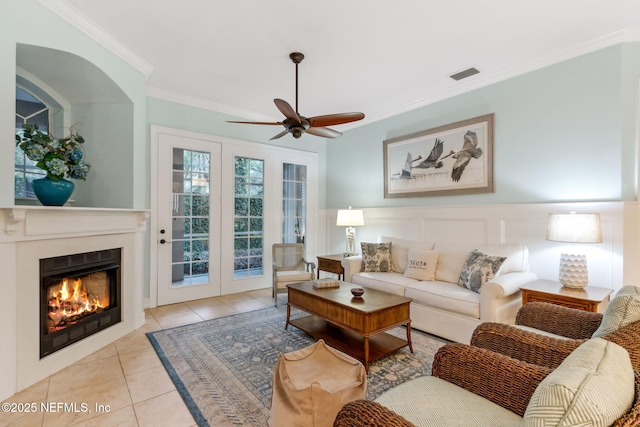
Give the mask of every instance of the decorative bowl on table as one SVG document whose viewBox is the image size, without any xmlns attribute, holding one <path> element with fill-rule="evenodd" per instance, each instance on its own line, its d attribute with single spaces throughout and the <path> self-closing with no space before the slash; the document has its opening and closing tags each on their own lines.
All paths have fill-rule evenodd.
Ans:
<svg viewBox="0 0 640 427">
<path fill-rule="evenodd" d="M 362 288 L 353 288 L 352 287 L 351 292 L 354 296 L 355 297 L 361 297 L 364 293 L 364 289 Z"/>
</svg>

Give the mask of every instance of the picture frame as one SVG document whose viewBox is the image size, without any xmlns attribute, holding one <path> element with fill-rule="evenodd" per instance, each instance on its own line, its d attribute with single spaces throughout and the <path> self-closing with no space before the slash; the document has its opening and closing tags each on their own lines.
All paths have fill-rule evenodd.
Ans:
<svg viewBox="0 0 640 427">
<path fill-rule="evenodd" d="M 384 175 L 384 198 L 408 197 L 444 196 L 470 194 L 489 193 L 494 191 L 493 178 L 493 154 L 494 114 L 492 113 L 383 141 Z"/>
</svg>

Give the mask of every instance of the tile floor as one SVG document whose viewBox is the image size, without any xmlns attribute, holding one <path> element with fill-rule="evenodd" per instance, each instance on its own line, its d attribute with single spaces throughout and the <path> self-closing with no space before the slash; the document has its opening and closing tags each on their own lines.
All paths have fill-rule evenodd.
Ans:
<svg viewBox="0 0 640 427">
<path fill-rule="evenodd" d="M 0 412 L 0 426 L 36 427 L 79 426 L 120 426 L 187 427 L 196 426 L 195 422 L 165 370 L 145 334 L 151 331 L 169 328 L 272 306 L 271 288 L 164 306 L 146 310 L 146 322 L 144 326 L 65 369 L 18 393 L 3 403 L 36 403 L 38 410 L 32 413 L 12 413 Z M 76 411 L 70 411 L 61 406 L 59 412 L 53 412 L 57 403 L 76 403 Z M 50 405 L 49 411 L 40 411 L 41 401 Z M 108 413 L 106 407 L 95 408 L 96 404 L 109 406 Z M 84 410 L 82 403 L 86 404 L 90 412 Z"/>
</svg>

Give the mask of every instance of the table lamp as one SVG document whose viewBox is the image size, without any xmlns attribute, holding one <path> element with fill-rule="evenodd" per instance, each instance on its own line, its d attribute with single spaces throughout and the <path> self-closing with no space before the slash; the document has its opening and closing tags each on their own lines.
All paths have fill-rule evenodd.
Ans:
<svg viewBox="0 0 640 427">
<path fill-rule="evenodd" d="M 600 223 L 600 217 L 598 213 L 572 213 L 555 213 L 549 214 L 546 235 L 546 240 L 561 242 L 568 242 L 573 244 L 580 243 L 602 243 L 602 235 Z M 561 256 L 559 270 L 559 280 L 562 285 L 568 288 L 582 288 L 586 286 L 588 282 L 588 273 L 586 255 L 582 254 L 572 254 L 562 253 Z"/>
<path fill-rule="evenodd" d="M 346 256 L 356 255 L 355 244 L 355 227 L 360 226 L 364 226 L 363 211 L 349 207 L 349 210 L 338 210 L 336 226 L 346 226 L 346 250 L 344 254 Z"/>
</svg>

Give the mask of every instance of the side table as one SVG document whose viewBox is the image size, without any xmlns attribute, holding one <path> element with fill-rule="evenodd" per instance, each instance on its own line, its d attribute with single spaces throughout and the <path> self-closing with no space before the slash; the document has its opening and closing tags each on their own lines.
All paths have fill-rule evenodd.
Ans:
<svg viewBox="0 0 640 427">
<path fill-rule="evenodd" d="M 527 284 L 521 287 L 522 301 L 523 305 L 529 302 L 544 302 L 556 304 L 576 309 L 594 312 L 603 312 L 609 300 L 612 289 L 590 286 L 579 289 L 569 288 L 562 286 L 559 282 L 541 279 Z"/>
<path fill-rule="evenodd" d="M 340 281 L 344 276 L 344 270 L 342 266 L 341 262 L 344 258 L 344 254 L 336 254 L 334 255 L 327 255 L 317 256 L 318 263 L 317 268 L 317 279 L 320 279 L 320 270 L 324 271 L 337 274 Z"/>
</svg>

